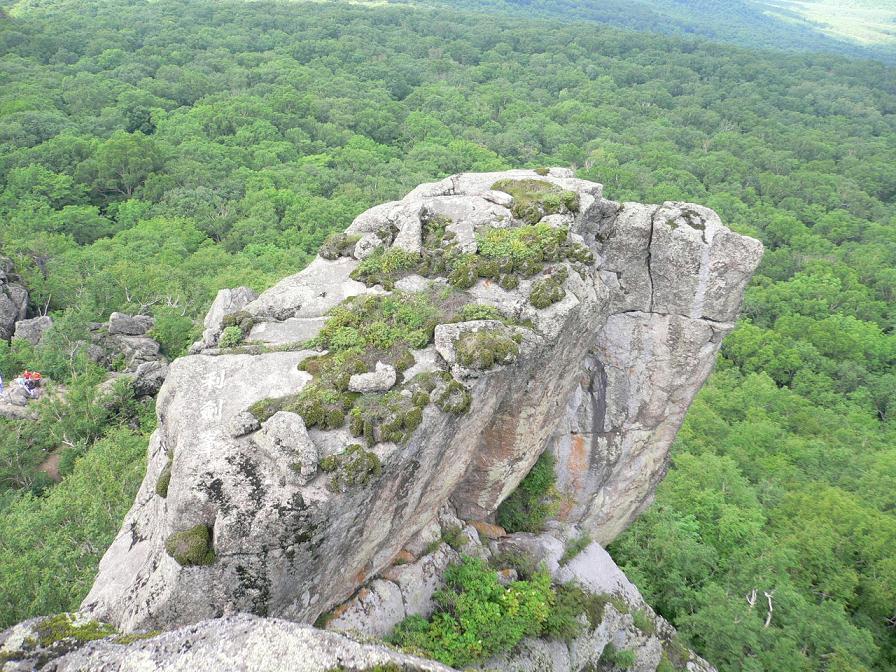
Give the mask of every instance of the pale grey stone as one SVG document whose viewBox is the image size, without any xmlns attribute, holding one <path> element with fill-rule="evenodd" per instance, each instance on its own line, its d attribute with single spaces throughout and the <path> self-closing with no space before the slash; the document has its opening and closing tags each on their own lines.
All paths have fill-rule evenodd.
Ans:
<svg viewBox="0 0 896 672">
<path fill-rule="evenodd" d="M 348 388 L 350 392 L 365 393 L 381 392 L 389 390 L 395 385 L 397 378 L 397 373 L 393 366 L 378 361 L 375 366 L 375 371 L 359 374 L 355 374 L 350 377 Z"/>
<path fill-rule="evenodd" d="M 281 321 L 260 321 L 255 323 L 248 337 L 250 341 L 259 341 L 271 345 L 279 345 L 300 344 L 317 336 L 327 320 L 322 317 L 313 317 L 309 318 L 291 318 Z"/>
<path fill-rule="evenodd" d="M 169 367 L 166 361 L 160 360 L 146 361 L 139 364 L 134 373 L 133 389 L 136 396 L 155 396 L 160 389 L 167 375 Z"/>
<path fill-rule="evenodd" d="M 257 294 L 248 287 L 240 287 L 232 289 L 223 289 L 219 290 L 204 320 L 204 330 L 202 338 L 191 347 L 190 354 L 196 354 L 204 349 L 214 347 L 223 329 L 223 320 L 227 315 L 239 312 L 257 298 Z"/>
<path fill-rule="evenodd" d="M 144 315 L 129 315 L 117 312 L 113 312 L 110 316 L 108 322 L 108 332 L 111 334 L 117 334 L 129 336 L 142 336 L 152 329 L 154 325 L 154 321 L 152 317 Z"/>
<path fill-rule="evenodd" d="M 361 589 L 356 597 L 334 618 L 328 621 L 326 625 L 327 630 L 353 632 L 378 637 L 383 637 L 389 634 L 397 624 L 405 618 L 406 614 L 400 588 L 393 582 L 380 579 L 375 579 Z"/>
<path fill-rule="evenodd" d="M 319 457 L 317 446 L 311 439 L 301 416 L 293 412 L 279 411 L 263 423 L 261 431 L 254 436 L 255 440 L 275 461 L 279 459 L 283 465 L 292 470 L 301 485 L 306 484 L 317 472 Z"/>
<path fill-rule="evenodd" d="M 15 325 L 15 333 L 12 337 L 25 340 L 34 345 L 38 345 L 46 332 L 53 326 L 53 320 L 48 315 L 19 321 Z"/>
<path fill-rule="evenodd" d="M 228 432 L 231 437 L 238 438 L 256 431 L 262 426 L 259 420 L 251 413 L 247 411 L 242 411 L 233 416 L 228 423 Z"/>
<path fill-rule="evenodd" d="M 37 627 L 42 619 L 34 619 L 0 634 L 1 651 L 25 654 L 24 666 L 16 668 L 7 662 L 3 670 L 37 670 L 41 672 L 158 672 L 250 672 L 281 672 L 286 669 L 304 672 L 329 672 L 340 669 L 362 672 L 393 667 L 408 672 L 451 672 L 451 669 L 433 661 L 417 658 L 376 643 L 362 643 L 345 634 L 316 629 L 310 626 L 273 618 L 263 618 L 246 614 L 238 614 L 211 620 L 124 645 L 116 643 L 116 637 L 85 643 L 71 640 L 69 645 L 49 648 L 33 647 L 28 644 L 37 640 Z"/>
</svg>

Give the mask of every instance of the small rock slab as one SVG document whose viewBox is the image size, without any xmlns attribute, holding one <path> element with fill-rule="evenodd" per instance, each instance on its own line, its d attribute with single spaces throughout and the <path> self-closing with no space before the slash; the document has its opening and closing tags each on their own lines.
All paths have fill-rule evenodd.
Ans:
<svg viewBox="0 0 896 672">
<path fill-rule="evenodd" d="M 40 317 L 18 321 L 15 326 L 14 338 L 22 339 L 27 341 L 34 345 L 38 345 L 44 335 L 53 325 L 53 320 L 48 316 L 42 316 Z"/>
<path fill-rule="evenodd" d="M 348 388 L 350 392 L 365 393 L 382 392 L 387 391 L 393 387 L 397 380 L 397 373 L 393 366 L 381 362 L 377 362 L 374 372 L 369 372 L 361 374 L 355 374 L 351 376 Z"/>
<path fill-rule="evenodd" d="M 256 439 L 259 445 L 273 454 L 275 460 L 278 454 L 286 456 L 292 469 L 298 476 L 301 485 L 307 484 L 316 473 L 318 468 L 319 456 L 317 447 L 308 434 L 304 421 L 301 416 L 295 413 L 284 411 L 279 411 L 263 424 L 262 429 Z"/>
<path fill-rule="evenodd" d="M 123 313 L 113 312 L 110 316 L 108 323 L 108 329 L 110 334 L 117 334 L 131 336 L 138 336 L 143 335 L 150 331 L 154 325 L 153 317 L 142 315 L 131 316 Z"/>
<path fill-rule="evenodd" d="M 302 343 L 315 337 L 323 327 L 326 321 L 325 317 L 314 317 L 312 318 L 292 318 L 281 321 L 271 321 L 259 322 L 254 325 L 249 335 L 249 340 L 260 341 L 273 345 L 283 345 L 295 343 Z"/>
</svg>

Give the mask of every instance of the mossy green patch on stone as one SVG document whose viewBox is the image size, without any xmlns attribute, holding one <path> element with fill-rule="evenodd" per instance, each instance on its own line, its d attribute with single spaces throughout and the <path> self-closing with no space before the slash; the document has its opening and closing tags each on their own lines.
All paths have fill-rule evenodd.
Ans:
<svg viewBox="0 0 896 672">
<path fill-rule="evenodd" d="M 117 630 L 111 625 L 92 620 L 85 621 L 76 623 L 71 614 L 61 613 L 42 620 L 36 627 L 40 646 L 48 647 L 65 640 L 74 640 L 78 642 L 87 642 L 105 638 L 117 634 Z"/>
<path fill-rule="evenodd" d="M 456 415 L 460 415 L 464 413 L 469 409 L 472 399 L 470 392 L 462 383 L 453 379 L 435 394 L 434 403 L 443 411 Z"/>
<path fill-rule="evenodd" d="M 232 327 L 238 328 L 244 337 L 248 336 L 257 319 L 250 313 L 246 311 L 239 311 L 224 316 L 222 320 L 222 326 L 225 330 Z"/>
<path fill-rule="evenodd" d="M 161 472 L 156 482 L 155 491 L 157 495 L 163 498 L 167 497 L 168 490 L 170 482 L 172 469 L 173 459 L 171 455 L 169 455 L 166 463 Z"/>
<path fill-rule="evenodd" d="M 351 277 L 370 286 L 378 284 L 389 290 L 394 288 L 395 281 L 416 271 L 421 261 L 420 255 L 398 248 L 393 247 L 387 249 L 379 248 L 370 255 L 361 261 L 352 273 Z"/>
<path fill-rule="evenodd" d="M 382 468 L 381 462 L 376 454 L 364 449 L 360 444 L 352 444 L 342 453 L 324 458 L 319 462 L 319 467 L 323 472 L 333 474 L 327 484 L 328 489 L 334 492 L 345 492 L 352 487 L 365 485 L 373 479 L 381 474 Z"/>
<path fill-rule="evenodd" d="M 216 561 L 212 543 L 212 536 L 211 529 L 206 525 L 200 524 L 191 528 L 171 534 L 165 541 L 165 550 L 181 566 L 194 566 L 211 565 Z"/>
<path fill-rule="evenodd" d="M 461 334 L 455 342 L 455 347 L 458 363 L 465 367 L 480 370 L 486 370 L 498 365 L 511 364 L 517 357 L 519 353 L 519 346 L 513 338 L 496 329 L 483 329 L 478 331 L 468 331 Z"/>
<path fill-rule="evenodd" d="M 335 260 L 341 257 L 348 257 L 352 255 L 356 244 L 362 236 L 343 233 L 335 233 L 328 236 L 319 250 L 318 254 L 325 259 L 331 260 Z"/>
<path fill-rule="evenodd" d="M 544 180 L 532 179 L 503 179 L 492 185 L 492 189 L 510 194 L 513 198 L 511 209 L 513 216 L 528 224 L 535 224 L 547 215 L 568 212 L 577 212 L 579 208 L 579 198 L 577 192 L 564 190 L 560 187 Z"/>
<path fill-rule="evenodd" d="M 561 269 L 551 275 L 541 278 L 534 283 L 530 292 L 529 301 L 533 307 L 540 310 L 548 307 L 562 300 L 566 294 L 563 284 L 567 277 L 567 272 L 565 266 Z"/>
</svg>

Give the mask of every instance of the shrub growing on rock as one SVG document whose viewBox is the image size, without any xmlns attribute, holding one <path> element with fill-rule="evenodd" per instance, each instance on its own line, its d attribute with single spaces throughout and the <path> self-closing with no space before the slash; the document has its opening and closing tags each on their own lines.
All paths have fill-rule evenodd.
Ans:
<svg viewBox="0 0 896 672">
<path fill-rule="evenodd" d="M 202 523 L 191 528 L 171 534 L 165 541 L 165 551 L 182 566 L 195 566 L 210 565 L 214 563 L 215 556 L 212 544 L 212 533 L 210 528 Z"/>
<path fill-rule="evenodd" d="M 497 508 L 497 522 L 509 532 L 540 532 L 548 518 L 554 510 L 556 497 L 554 487 L 556 480 L 554 469 L 555 459 L 550 453 L 544 452 L 524 479 L 505 501 Z"/>
<path fill-rule="evenodd" d="M 429 621 L 419 616 L 411 616 L 398 625 L 390 639 L 393 643 L 424 654 L 453 667 L 463 667 L 502 651 L 509 651 L 525 637 L 539 635 L 552 608 L 553 598 L 549 576 L 545 571 L 538 572 L 528 581 L 515 581 L 505 588 L 499 581 L 497 573 L 480 560 L 466 556 L 459 564 L 449 567 L 444 574 L 445 587 L 434 594 L 436 609 Z"/>
<path fill-rule="evenodd" d="M 239 346 L 244 339 L 244 335 L 240 328 L 236 326 L 229 326 L 224 329 L 219 337 L 218 344 L 220 348 L 231 348 Z"/>
</svg>

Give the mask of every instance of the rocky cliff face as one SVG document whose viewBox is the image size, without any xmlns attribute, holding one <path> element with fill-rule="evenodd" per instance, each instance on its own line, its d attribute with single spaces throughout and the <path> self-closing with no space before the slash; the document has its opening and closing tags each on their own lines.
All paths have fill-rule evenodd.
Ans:
<svg viewBox="0 0 896 672">
<path fill-rule="evenodd" d="M 150 444 L 147 477 L 81 609 L 122 629 L 168 628 L 241 611 L 308 622 L 349 598 L 450 510 L 464 524 L 491 523 L 498 504 L 513 491 L 545 449 L 556 455 L 563 502 L 556 529 L 587 532 L 600 543 L 610 542 L 644 509 L 664 472 L 668 448 L 694 395 L 710 371 L 721 340 L 732 327 L 746 283 L 761 257 L 761 244 L 727 230 L 711 210 L 690 204 L 618 204 L 602 198 L 602 187 L 555 168 L 545 175 L 529 171 L 459 175 L 417 188 L 400 201 L 380 205 L 360 215 L 343 235 L 332 237 L 309 267 L 258 296 L 238 289 L 218 298 L 194 355 L 174 361 L 157 401 L 159 427 Z"/>
</svg>

